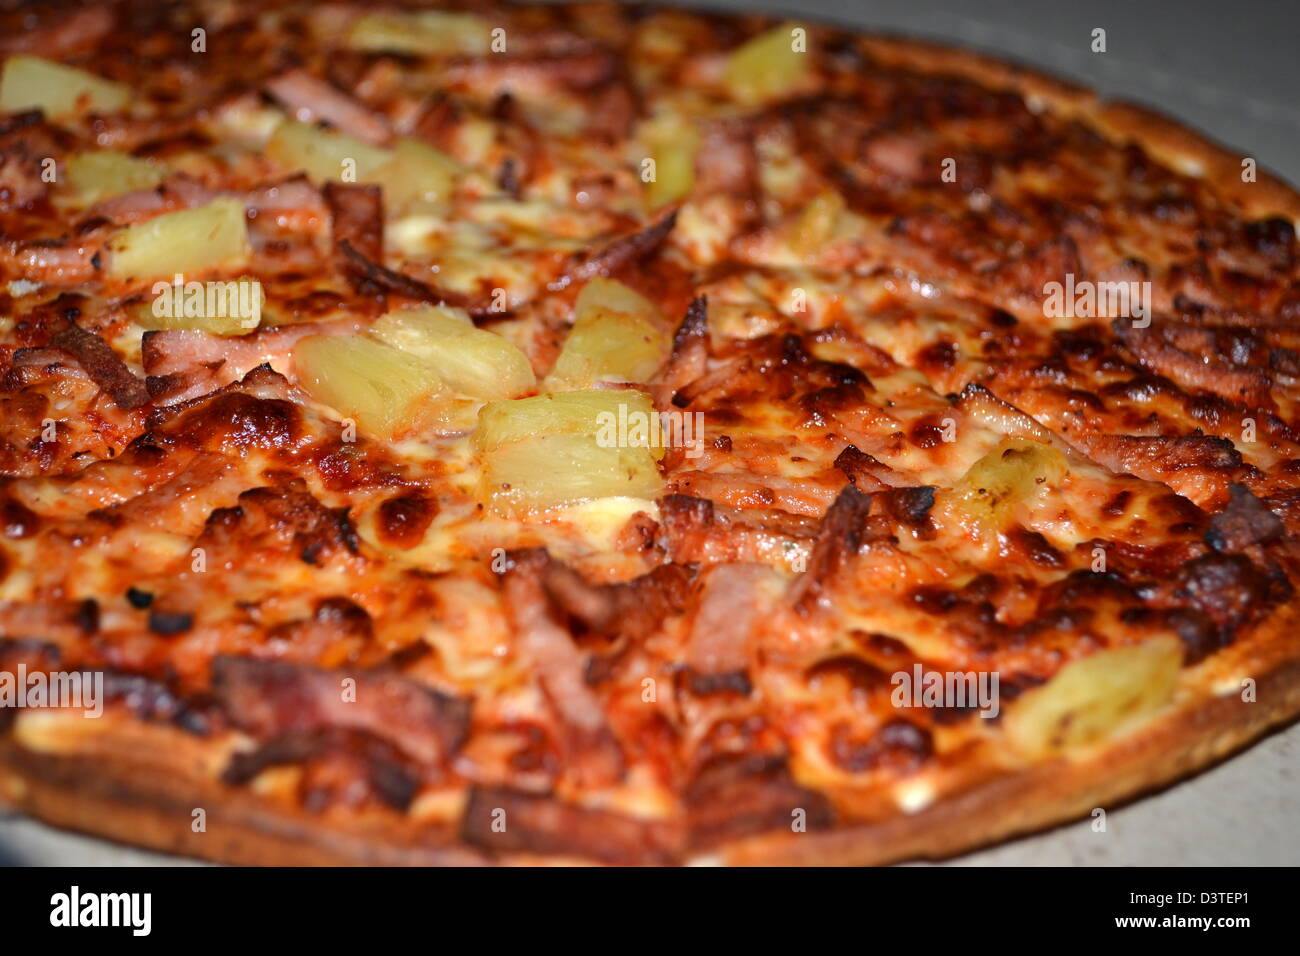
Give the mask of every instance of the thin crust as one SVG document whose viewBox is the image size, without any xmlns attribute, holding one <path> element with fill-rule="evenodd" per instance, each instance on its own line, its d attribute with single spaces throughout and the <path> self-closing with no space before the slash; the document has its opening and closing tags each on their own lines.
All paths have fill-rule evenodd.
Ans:
<svg viewBox="0 0 1300 956">
<path fill-rule="evenodd" d="M 1077 818 L 1097 807 L 1110 809 L 1218 763 L 1300 713 L 1300 608 L 1283 609 L 1216 672 L 1250 676 L 1255 682 L 1256 700 L 1243 702 L 1237 680 L 1222 694 L 1203 691 L 1130 734 L 1077 760 L 1048 762 L 989 780 L 910 815 L 900 815 L 876 825 L 794 835 L 764 836 L 723 845 L 701 861 L 750 866 L 876 865 L 915 859 L 940 859 Z M 40 753 L 8 739 L 0 743 L 1 793 L 14 808 L 52 825 L 154 849 L 238 865 L 446 865 L 535 864 L 549 861 L 534 855 L 489 855 L 458 842 L 452 828 L 431 827 L 415 835 L 405 828 L 378 826 L 368 829 L 335 827 L 311 815 L 271 807 L 246 791 L 219 784 L 193 769 L 199 761 L 141 762 L 140 755 L 177 753 L 195 745 L 174 730 L 140 725 L 115 746 L 113 739 L 97 739 L 94 753 Z M 194 829 L 194 809 L 205 808 L 204 830 Z"/>
<path fill-rule="evenodd" d="M 1110 807 L 1181 779 L 1225 757 L 1300 714 L 1300 601 L 1293 597 L 1183 683 L 1177 703 L 1137 729 L 1076 757 L 990 773 L 987 766 L 948 796 L 912 813 L 897 813 L 876 823 L 797 834 L 765 835 L 724 842 L 695 859 L 739 865 L 877 864 L 917 858 L 940 858 L 1077 817 L 1096 806 Z M 574 858 L 486 852 L 462 841 L 454 824 L 400 825 L 387 818 L 343 822 L 269 803 L 252 790 L 216 782 L 209 743 L 168 727 L 114 712 L 106 730 L 85 738 L 64 738 L 49 747 L 23 744 L 40 738 L 14 733 L 0 739 L 0 796 L 16 808 L 50 824 L 160 850 L 236 864 L 319 865 L 458 865 L 569 862 Z M 1253 184 L 1240 181 L 1241 156 L 1142 106 L 1101 100 L 1095 94 L 1042 73 L 960 49 L 894 37 L 866 35 L 856 41 L 879 62 L 916 71 L 963 76 L 994 89 L 1014 90 L 1033 106 L 1083 121 L 1115 143 L 1136 142 L 1149 154 L 1182 174 L 1215 182 L 1214 189 L 1249 217 L 1283 216 L 1300 223 L 1300 192 L 1262 170 Z M 1243 702 L 1236 688 L 1246 676 L 1256 681 L 1257 702 Z M 204 809 L 204 827 L 195 827 L 195 809 Z"/>
<path fill-rule="evenodd" d="M 1229 198 L 1251 217 L 1283 216 L 1300 223 L 1300 194 L 1289 184 L 1265 170 L 1257 170 L 1256 182 L 1242 181 L 1242 160 L 1248 155 L 1218 143 L 1152 108 L 1128 101 L 1103 99 L 1092 91 L 1038 70 L 964 49 L 892 35 L 862 35 L 861 45 L 882 63 L 933 74 L 955 74 L 993 88 L 1015 91 L 1033 105 L 1049 108 L 1060 115 L 1087 123 L 1116 143 L 1135 142 L 1159 161 L 1193 178 L 1214 180 L 1215 190 Z"/>
</svg>

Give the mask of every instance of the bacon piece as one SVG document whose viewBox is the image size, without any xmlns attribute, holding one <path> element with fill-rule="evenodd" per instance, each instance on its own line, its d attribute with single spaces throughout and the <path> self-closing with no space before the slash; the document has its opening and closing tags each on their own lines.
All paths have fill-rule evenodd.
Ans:
<svg viewBox="0 0 1300 956">
<path fill-rule="evenodd" d="M 1129 319 L 1117 319 L 1112 325 L 1121 341 L 1133 352 L 1144 366 L 1185 386 L 1207 390 L 1230 400 L 1254 407 L 1272 407 L 1271 379 L 1263 369 L 1228 363 L 1213 357 L 1222 353 L 1215 348 L 1218 342 L 1202 343 L 1195 353 L 1186 351 L 1169 340 L 1180 335 L 1178 331 L 1164 331 L 1163 327 L 1135 329 Z M 1184 331 L 1180 334 L 1186 339 L 1190 332 Z"/>
<path fill-rule="evenodd" d="M 616 637 L 638 640 L 662 628 L 665 619 L 685 609 L 688 573 L 678 565 L 664 565 L 630 581 L 614 584 L 597 585 L 589 582 L 574 570 L 553 560 L 543 570 L 542 583 L 548 596 L 555 604 L 592 631 Z"/>
<path fill-rule="evenodd" d="M 202 706 L 183 699 L 163 682 L 141 675 L 109 670 L 103 673 L 103 692 L 106 700 L 120 702 L 141 720 L 170 722 L 193 733 L 205 735 L 212 729 L 212 719 Z"/>
<path fill-rule="evenodd" d="M 575 757 L 575 769 L 584 786 L 607 786 L 621 778 L 623 771 L 623 753 L 609 726 L 601 703 L 585 681 L 585 662 L 571 635 L 555 621 L 542 583 L 550 558 L 542 548 L 511 553 L 509 569 L 503 575 L 504 593 L 519 652 L 534 667 L 547 698 L 568 729 L 569 745 Z"/>
<path fill-rule="evenodd" d="M 458 750 L 468 733 L 471 705 L 468 699 L 453 697 L 396 674 L 321 669 L 291 662 L 219 655 L 212 662 L 212 694 L 235 725 L 264 738 L 292 732 L 308 732 L 331 728 L 365 731 L 388 742 L 423 764 L 436 764 L 446 760 Z M 344 679 L 355 680 L 355 700 L 345 699 Z"/>
<path fill-rule="evenodd" d="M 1079 280 L 1084 278 L 1078 249 L 1073 239 L 1068 236 L 1060 236 L 1027 251 L 1017 258 L 1009 260 L 989 272 L 989 276 L 999 288 L 1014 291 L 1036 302 L 1044 297 L 1044 286 L 1050 282 L 1064 282 L 1066 274 L 1072 274 Z"/>
<path fill-rule="evenodd" d="M 270 222 L 281 228 L 295 230 L 310 230 L 327 215 L 328 211 L 320 191 L 302 173 L 287 179 L 248 191 L 244 197 L 250 221 L 250 228 L 256 228 Z"/>
<path fill-rule="evenodd" d="M 294 376 L 292 349 L 300 339 L 313 335 L 347 334 L 363 327 L 359 320 L 343 318 L 326 322 L 301 324 L 262 329 L 245 336 L 222 337 L 198 330 L 176 329 L 146 331 L 142 337 L 141 360 L 148 377 L 146 384 L 156 402 L 170 405 L 188 401 L 241 379 L 259 366 L 268 365 L 284 376 Z"/>
<path fill-rule="evenodd" d="M 806 554 L 817 529 L 817 522 L 806 516 L 777 511 L 736 511 L 717 505 L 709 499 L 671 493 L 660 500 L 661 521 L 658 542 L 676 563 L 756 562 L 770 565 L 787 561 L 800 554 Z"/>
<path fill-rule="evenodd" d="M 247 484 L 229 459 L 221 455 L 202 453 L 186 459 L 183 452 L 173 454 L 179 466 L 175 475 L 156 484 L 130 499 L 95 510 L 92 515 L 114 527 L 135 529 L 139 532 L 149 531 L 184 533 L 199 530 L 215 505 L 233 500 Z"/>
<path fill-rule="evenodd" d="M 355 808 L 372 795 L 395 809 L 406 811 L 419 789 L 420 781 L 401 754 L 386 741 L 368 733 L 330 728 L 312 732 L 290 732 L 271 738 L 252 752 L 236 752 L 223 772 L 222 781 L 236 785 L 247 783 L 267 768 L 289 764 L 301 765 L 304 771 L 298 788 L 304 807 L 317 812 L 339 802 Z M 364 782 L 364 789 L 358 789 L 357 782 Z"/>
<path fill-rule="evenodd" d="M 963 389 L 954 407 L 982 426 L 1010 438 L 1021 438 L 1048 444 L 1065 454 L 1071 449 L 1057 435 L 1023 410 L 1001 399 L 982 384 L 971 382 Z"/>
<path fill-rule="evenodd" d="M 348 184 L 331 182 L 324 186 L 324 197 L 332 215 L 333 238 L 336 243 L 346 242 L 363 256 L 374 262 L 383 258 L 383 208 L 381 187 L 377 185 Z"/>
<path fill-rule="evenodd" d="M 338 245 L 354 275 L 377 291 L 388 291 L 413 299 L 434 304 L 463 308 L 472 316 L 480 318 L 491 314 L 490 303 L 482 300 L 473 300 L 459 293 L 438 289 L 405 274 L 389 269 L 370 259 L 357 250 L 348 240 L 344 239 Z"/>
<path fill-rule="evenodd" d="M 586 91 L 605 84 L 617 77 L 619 64 L 613 51 L 593 45 L 586 49 L 555 55 L 531 56 L 497 55 L 449 64 L 441 73 L 445 82 L 468 85 L 478 91 L 496 94 L 512 91 L 527 91 L 536 96 L 540 89 Z"/>
<path fill-rule="evenodd" d="M 906 479 L 888 466 L 850 444 L 845 447 L 834 461 L 834 466 L 842 471 L 847 477 L 852 485 L 860 490 L 868 493 L 885 490 L 898 485 Z"/>
<path fill-rule="evenodd" d="M 750 198 L 758 196 L 759 163 L 755 150 L 755 133 L 752 123 L 746 120 L 729 119 L 710 122 L 704 131 L 695 162 L 695 192 L 700 195 L 720 193 Z"/>
<path fill-rule="evenodd" d="M 674 334 L 671 355 L 656 380 L 677 390 L 703 376 L 707 370 L 709 351 L 708 306 L 707 296 L 701 295 L 692 300 L 682 321 Z"/>
<path fill-rule="evenodd" d="M 412 123 L 412 133 L 418 138 L 444 150 L 449 146 L 451 140 L 462 121 L 462 110 L 446 91 L 437 91 L 424 102 Z"/>
<path fill-rule="evenodd" d="M 807 829 L 821 829 L 831 826 L 834 818 L 833 809 L 824 795 L 793 783 L 784 756 L 769 754 L 747 754 L 717 758 L 700 770 L 685 792 L 689 818 L 689 846 L 701 848 L 769 830 L 789 830 L 796 811 L 802 811 Z"/>
<path fill-rule="evenodd" d="M 1271 511 L 1243 484 L 1234 483 L 1229 486 L 1229 502 L 1224 510 L 1212 518 L 1204 539 L 1214 550 L 1222 553 L 1239 552 L 1253 545 L 1263 544 L 1276 540 L 1284 535 L 1285 527 L 1280 518 Z"/>
<path fill-rule="evenodd" d="M 0 273 L 33 281 L 52 286 L 68 286 L 97 280 L 99 276 L 101 252 L 105 237 L 80 236 L 77 240 L 58 240 L 48 239 L 0 243 Z"/>
<path fill-rule="evenodd" d="M 614 239 L 592 254 L 575 256 L 570 262 L 562 278 L 552 285 L 553 289 L 565 288 L 573 281 L 583 282 L 598 276 L 609 276 L 625 266 L 637 262 L 656 251 L 672 231 L 677 217 L 678 210 L 674 209 L 654 223 L 636 232 Z"/>
<path fill-rule="evenodd" d="M 1162 477 L 1186 469 L 1231 470 L 1242 465 L 1242 457 L 1230 440 L 1204 434 L 1199 431 L 1181 436 L 1142 436 L 1089 434 L 1081 432 L 1072 436 L 1088 455 L 1116 473 L 1129 473 L 1142 477 Z"/>
<path fill-rule="evenodd" d="M 676 834 L 667 824 L 636 819 L 612 812 L 575 806 L 546 795 L 533 794 L 508 788 L 475 786 L 471 788 L 460 830 L 461 839 L 466 843 L 499 853 L 520 853 L 582 857 L 617 864 L 672 864 L 675 860 Z"/>
<path fill-rule="evenodd" d="M 919 529 L 929 526 L 929 514 L 935 502 L 936 487 L 932 486 L 915 486 L 888 490 L 880 496 L 886 512 L 896 523 Z"/>
<path fill-rule="evenodd" d="M 791 586 L 788 599 L 800 613 L 806 614 L 827 589 L 833 579 L 858 551 L 867 538 L 867 521 L 873 497 L 860 491 L 852 485 L 846 485 L 825 515 L 805 571 Z"/>
<path fill-rule="evenodd" d="M 301 69 L 293 69 L 269 80 L 264 86 L 270 94 L 289 108 L 301 122 L 324 121 L 346 133 L 371 144 L 380 145 L 387 143 L 392 134 L 386 120 L 329 83 L 313 76 Z"/>
<path fill-rule="evenodd" d="M 39 109 L 14 115 L 0 122 L 0 210 L 8 210 L 24 206 L 46 197 L 49 188 L 44 178 L 44 161 L 60 153 L 60 145 Z"/>
<path fill-rule="evenodd" d="M 218 197 L 220 193 L 186 177 L 176 177 L 154 188 L 134 191 L 112 197 L 90 208 L 85 215 L 85 222 L 105 220 L 116 225 L 121 225 L 144 221 L 166 212 L 199 207 Z"/>
<path fill-rule="evenodd" d="M 742 510 L 776 508 L 788 512 L 815 517 L 823 514 L 833 501 L 839 489 L 839 481 L 827 482 L 818 477 L 799 478 L 795 479 L 772 475 L 691 470 L 674 473 L 672 480 L 673 487 L 679 492 L 709 498 L 718 503 Z"/>
<path fill-rule="evenodd" d="M 1266 615 L 1272 606 L 1292 593 L 1291 585 L 1281 575 L 1267 576 L 1245 555 L 1211 553 L 1196 559 L 1181 567 L 1173 581 L 1161 588 L 1154 601 L 1157 606 L 1190 608 L 1209 617 L 1217 628 L 1219 636 L 1218 646 L 1229 644 L 1240 628 Z"/>
<path fill-rule="evenodd" d="M 51 59 L 58 59 L 88 47 L 113 30 L 116 14 L 110 5 L 94 5 L 84 7 L 62 15 L 53 22 L 18 30 L 0 40 L 0 52 L 6 55 L 19 53 L 34 54 Z"/>
<path fill-rule="evenodd" d="M 69 321 L 66 327 L 55 333 L 50 340 L 51 346 L 62 350 L 73 356 L 96 384 L 106 391 L 123 410 L 131 410 L 149 402 L 150 397 L 144 382 L 131 372 L 123 361 L 101 337 Z"/>
<path fill-rule="evenodd" d="M 747 696 L 753 689 L 748 675 L 752 663 L 754 636 L 769 601 L 764 594 L 763 585 L 774 578 L 774 572 L 760 564 L 720 564 L 707 573 L 700 602 L 691 626 L 687 659 L 690 667 L 689 686 L 698 695 L 730 690 Z"/>
<path fill-rule="evenodd" d="M 906 185 L 927 184 L 934 178 L 931 166 L 926 160 L 926 151 L 931 138 L 920 131 L 914 130 L 908 132 L 896 131 L 879 133 L 868 138 L 862 147 L 863 158 L 867 164 L 884 175 L 888 179 Z"/>
</svg>

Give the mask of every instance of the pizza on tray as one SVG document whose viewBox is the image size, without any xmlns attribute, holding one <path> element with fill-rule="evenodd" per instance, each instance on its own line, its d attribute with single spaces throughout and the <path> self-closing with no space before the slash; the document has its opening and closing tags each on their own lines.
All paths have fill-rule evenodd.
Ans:
<svg viewBox="0 0 1300 956">
<path fill-rule="evenodd" d="M 9 8 L 0 42 L 0 666 L 18 695 L 0 710 L 0 798 L 48 823 L 158 849 L 240 863 L 870 863 L 946 855 L 1107 807 L 1209 764 L 1300 712 L 1300 296 L 1294 191 L 1235 155 L 1153 113 L 966 51 L 797 23 L 605 5 L 440 9 L 316 3 L 140 2 Z M 94 709 L 54 700 L 79 675 Z"/>
</svg>

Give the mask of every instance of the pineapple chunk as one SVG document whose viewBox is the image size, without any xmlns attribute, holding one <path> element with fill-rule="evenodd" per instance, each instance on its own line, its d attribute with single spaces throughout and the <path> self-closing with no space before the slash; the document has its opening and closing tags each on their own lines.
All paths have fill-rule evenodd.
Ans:
<svg viewBox="0 0 1300 956">
<path fill-rule="evenodd" d="M 69 157 L 66 164 L 67 179 L 77 201 L 84 206 L 89 206 L 110 197 L 134 191 L 153 188 L 160 184 L 166 176 L 166 169 L 152 162 L 133 157 L 126 153 L 114 151 L 79 152 Z"/>
<path fill-rule="evenodd" d="M 266 155 L 279 165 L 290 170 L 303 170 L 312 179 L 318 182 L 343 179 L 346 171 L 355 172 L 355 180 L 350 175 L 347 181 L 371 181 L 376 171 L 390 160 L 391 153 L 339 132 L 288 119 L 278 126 L 267 144 Z"/>
<path fill-rule="evenodd" d="M 1165 705 L 1173 696 L 1184 655 L 1179 640 L 1171 636 L 1157 638 L 1138 645 L 1114 648 L 1071 662 L 1045 684 L 1026 692 L 1010 706 L 1005 718 L 1006 731 L 1015 748 L 1030 758 L 1050 756 L 1093 743 Z"/>
<path fill-rule="evenodd" d="M 756 105 L 773 101 L 789 95 L 797 89 L 810 71 L 810 59 L 806 49 L 796 49 L 796 29 L 807 30 L 798 23 L 788 21 L 749 40 L 729 56 L 724 73 L 725 84 L 733 99 L 745 105 Z"/>
<path fill-rule="evenodd" d="M 222 198 L 202 207 L 163 214 L 147 221 L 127 227 L 109 242 L 110 257 L 107 270 L 111 278 L 140 280 L 213 270 L 242 268 L 249 260 L 251 253 L 243 204 L 232 198 Z"/>
<path fill-rule="evenodd" d="M 445 202 L 451 193 L 460 170 L 459 164 L 448 155 L 430 146 L 411 139 L 402 139 L 395 144 L 392 158 L 373 172 L 373 180 L 383 185 L 385 202 L 393 210 L 405 210 Z"/>
<path fill-rule="evenodd" d="M 1032 504 L 1041 492 L 1059 486 L 1069 472 L 1069 464 L 1063 454 L 1049 445 L 1022 439 L 1005 439 L 975 463 L 953 489 L 945 494 L 945 507 L 961 521 L 977 530 L 981 536 L 991 541 L 1003 530 L 1019 504 Z"/>
<path fill-rule="evenodd" d="M 620 420 L 646 422 L 656 414 L 646 395 L 635 391 L 596 389 L 487 404 L 481 411 L 474 442 L 483 462 L 482 497 L 495 511 L 517 513 L 603 497 L 658 498 L 664 486 L 655 461 L 663 450 L 621 443 L 614 424 Z"/>
<path fill-rule="evenodd" d="M 153 330 L 180 329 L 198 330 L 219 336 L 239 336 L 251 333 L 259 326 L 263 297 L 261 282 L 249 276 L 223 282 L 192 283 L 188 286 L 172 284 L 160 290 L 156 286 L 154 300 L 135 309 L 133 315 L 135 322 L 143 328 Z"/>
<path fill-rule="evenodd" d="M 803 210 L 796 223 L 792 244 L 797 252 L 807 255 L 819 252 L 822 245 L 835 235 L 837 225 L 846 207 L 843 197 L 837 192 L 827 190 L 816 195 Z"/>
<path fill-rule="evenodd" d="M 535 390 L 536 380 L 528 358 L 512 343 L 495 333 L 477 328 L 463 311 L 438 307 L 426 307 L 387 313 L 368 330 L 374 338 L 417 357 L 454 391 L 479 399 L 494 400 L 511 398 Z"/>
<path fill-rule="evenodd" d="M 637 137 L 655 163 L 655 179 L 646 184 L 646 198 L 650 208 L 656 208 L 683 198 L 689 194 L 694 185 L 694 168 L 699 145 L 699 133 L 691 124 L 674 116 L 664 114 L 644 124 Z"/>
<path fill-rule="evenodd" d="M 488 24 L 474 15 L 439 11 L 423 11 L 408 13 L 389 12 L 367 14 L 357 19 L 348 34 L 347 45 L 354 50 L 416 54 L 481 56 L 489 53 L 490 35 Z"/>
<path fill-rule="evenodd" d="M 628 287 L 614 280 L 595 278 L 582 289 L 575 305 L 576 320 L 546 382 L 547 389 L 560 390 L 584 388 L 600 382 L 647 382 L 664 363 L 671 348 L 671 339 L 655 306 Z"/>
<path fill-rule="evenodd" d="M 0 77 L 0 112 L 19 112 L 31 109 L 40 109 L 48 116 L 58 118 L 83 111 L 116 112 L 124 110 L 131 101 L 130 90 L 124 85 L 104 79 L 87 72 L 31 56 L 17 55 L 9 58 Z"/>
<path fill-rule="evenodd" d="M 299 383 L 313 398 L 354 420 L 365 431 L 386 439 L 424 425 L 445 422 L 454 406 L 448 390 L 419 360 L 396 349 L 361 335 L 337 335 L 333 336 L 309 336 L 299 341 L 293 349 L 293 360 Z"/>
</svg>

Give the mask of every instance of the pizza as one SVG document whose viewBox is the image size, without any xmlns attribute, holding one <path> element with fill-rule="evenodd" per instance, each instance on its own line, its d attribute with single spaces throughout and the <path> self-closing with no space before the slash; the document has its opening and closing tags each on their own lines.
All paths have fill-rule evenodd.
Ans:
<svg viewBox="0 0 1300 956">
<path fill-rule="evenodd" d="M 130 1 L 5 7 L 0 55 L 0 681 L 0 796 L 41 821 L 142 846 L 233 863 L 859 864 L 944 856 L 1113 806 L 1215 762 L 1300 713 L 1300 284 L 1297 193 L 1241 156 L 1145 109 L 958 49 L 795 22 L 613 5 L 466 6 Z"/>
</svg>

